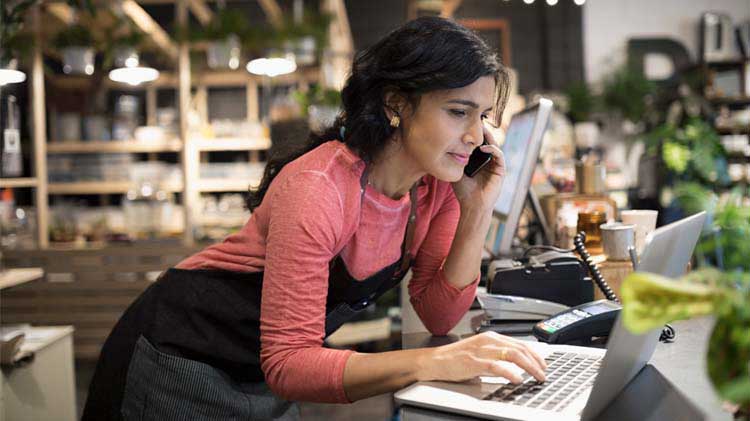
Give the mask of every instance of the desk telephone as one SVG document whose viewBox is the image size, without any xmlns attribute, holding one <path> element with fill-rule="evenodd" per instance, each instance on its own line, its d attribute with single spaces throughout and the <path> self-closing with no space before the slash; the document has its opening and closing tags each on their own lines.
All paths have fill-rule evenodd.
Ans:
<svg viewBox="0 0 750 421">
<path fill-rule="evenodd" d="M 535 256 L 523 257 L 518 260 L 500 260 L 490 266 L 490 277 L 487 288 L 488 296 L 480 298 L 486 313 L 486 320 L 482 323 L 481 330 L 495 330 L 507 333 L 518 333 L 524 330 L 530 331 L 541 341 L 551 343 L 570 343 L 608 335 L 621 308 L 618 299 L 604 279 L 584 245 L 586 234 L 582 232 L 575 236 L 573 251 L 547 247 L 537 247 L 551 250 Z M 593 283 L 600 289 L 608 300 L 593 301 Z M 583 260 L 579 259 L 572 251 L 576 252 Z M 526 250 L 525 256 L 533 249 Z"/>
<path fill-rule="evenodd" d="M 490 268 L 491 277 L 488 283 L 488 296 L 479 298 L 486 313 L 486 318 L 479 330 L 497 330 L 506 333 L 518 333 L 531 331 L 540 341 L 550 343 L 586 343 L 593 337 L 608 336 L 621 309 L 620 301 L 607 283 L 585 247 L 585 232 L 580 232 L 574 239 L 574 250 L 583 260 L 578 259 L 571 251 L 548 247 L 540 247 L 553 250 L 538 255 L 514 261 L 500 261 Z M 661 333 L 660 341 L 671 342 L 675 337 L 675 330 L 667 324 Z M 593 281 L 607 299 L 593 301 Z M 529 330 L 530 321 L 534 322 Z"/>
</svg>

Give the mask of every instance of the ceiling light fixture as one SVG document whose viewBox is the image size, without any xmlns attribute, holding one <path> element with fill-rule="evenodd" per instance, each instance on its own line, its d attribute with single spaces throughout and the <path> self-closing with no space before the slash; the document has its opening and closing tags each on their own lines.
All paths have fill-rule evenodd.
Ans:
<svg viewBox="0 0 750 421">
<path fill-rule="evenodd" d="M 292 73 L 297 69 L 297 66 L 294 55 L 289 53 L 284 54 L 277 51 L 270 51 L 266 57 L 254 59 L 247 63 L 246 68 L 248 72 L 258 75 L 264 75 L 272 77 Z"/>
<path fill-rule="evenodd" d="M 24 82 L 26 79 L 25 73 L 18 70 L 12 69 L 8 69 L 0 68 L 0 87 L 8 84 Z"/>
<path fill-rule="evenodd" d="M 122 67 L 109 71 L 109 78 L 113 81 L 120 83 L 125 83 L 134 86 L 155 80 L 159 77 L 159 71 L 150 67 L 140 66 L 139 57 L 134 49 L 129 48 L 117 52 L 116 63 Z"/>
</svg>

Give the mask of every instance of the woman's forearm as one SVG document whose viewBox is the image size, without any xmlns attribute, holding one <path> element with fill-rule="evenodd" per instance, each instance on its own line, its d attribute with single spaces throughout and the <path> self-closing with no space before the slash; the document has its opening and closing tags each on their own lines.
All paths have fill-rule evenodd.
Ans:
<svg viewBox="0 0 750 421">
<path fill-rule="evenodd" d="M 370 354 L 360 353 L 352 353 L 346 363 L 343 382 L 346 395 L 350 401 L 355 401 L 380 394 L 394 392 L 420 380 L 427 380 L 424 376 L 425 370 L 429 365 L 431 349 L 427 348 L 404 350 Z"/>
<path fill-rule="evenodd" d="M 475 281 L 480 271 L 482 251 L 491 220 L 491 211 L 471 208 L 466 209 L 462 208 L 460 217 L 451 247 L 443 268 L 447 281 L 457 288 L 461 289 Z"/>
</svg>

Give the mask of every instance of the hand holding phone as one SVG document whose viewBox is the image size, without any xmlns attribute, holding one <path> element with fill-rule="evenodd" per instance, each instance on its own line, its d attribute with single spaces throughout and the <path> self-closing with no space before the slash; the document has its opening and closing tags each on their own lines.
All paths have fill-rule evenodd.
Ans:
<svg viewBox="0 0 750 421">
<path fill-rule="evenodd" d="M 464 168 L 464 174 L 469 177 L 473 177 L 486 165 L 490 162 L 492 158 L 492 154 L 481 151 L 480 147 L 476 147 L 472 152 L 469 158 L 469 162 L 467 164 Z M 488 143 L 485 139 L 482 145 L 487 145 Z"/>
</svg>

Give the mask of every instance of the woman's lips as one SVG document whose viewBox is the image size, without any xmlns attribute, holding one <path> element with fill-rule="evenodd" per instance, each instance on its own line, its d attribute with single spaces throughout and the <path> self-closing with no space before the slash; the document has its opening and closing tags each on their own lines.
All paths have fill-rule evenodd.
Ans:
<svg viewBox="0 0 750 421">
<path fill-rule="evenodd" d="M 448 154 L 459 163 L 463 165 L 465 165 L 468 163 L 470 154 L 449 153 Z"/>
</svg>

